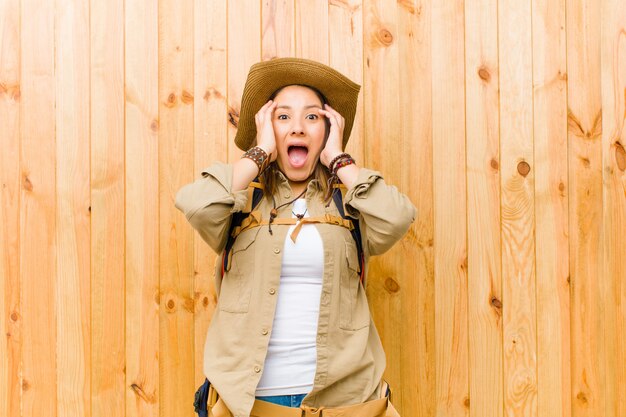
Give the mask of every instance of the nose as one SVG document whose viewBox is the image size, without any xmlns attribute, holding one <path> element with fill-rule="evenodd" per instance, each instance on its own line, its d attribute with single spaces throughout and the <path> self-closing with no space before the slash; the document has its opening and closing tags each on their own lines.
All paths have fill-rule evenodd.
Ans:
<svg viewBox="0 0 626 417">
<path fill-rule="evenodd" d="M 304 131 L 301 122 L 296 118 L 295 117 L 293 122 L 292 129 L 292 135 L 303 135 L 304 133 Z"/>
</svg>

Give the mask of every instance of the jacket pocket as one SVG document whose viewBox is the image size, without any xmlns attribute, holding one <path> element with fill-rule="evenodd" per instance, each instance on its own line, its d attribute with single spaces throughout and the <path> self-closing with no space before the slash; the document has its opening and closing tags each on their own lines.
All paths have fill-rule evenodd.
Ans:
<svg viewBox="0 0 626 417">
<path fill-rule="evenodd" d="M 352 239 L 345 241 L 345 263 L 342 269 L 340 288 L 340 307 L 339 328 L 346 330 L 358 330 L 369 326 L 370 322 L 370 313 L 365 290 L 361 284 L 359 274 L 359 262 L 356 244 Z"/>
<path fill-rule="evenodd" d="M 248 313 L 254 277 L 255 254 L 254 245 L 257 235 L 261 228 L 256 227 L 245 231 L 238 235 L 230 251 L 230 258 L 228 264 L 228 269 L 225 273 L 221 282 L 221 286 L 218 301 L 218 308 L 222 311 L 234 313 Z"/>
</svg>

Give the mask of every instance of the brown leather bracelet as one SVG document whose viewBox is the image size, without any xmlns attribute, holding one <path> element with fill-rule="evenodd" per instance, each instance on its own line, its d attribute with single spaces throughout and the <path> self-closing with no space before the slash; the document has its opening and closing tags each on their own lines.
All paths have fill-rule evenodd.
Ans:
<svg viewBox="0 0 626 417">
<path fill-rule="evenodd" d="M 259 170 L 259 175 L 269 166 L 270 160 L 269 156 L 262 148 L 258 146 L 254 146 L 247 151 L 242 155 L 242 158 L 249 158 L 255 162 Z"/>
</svg>

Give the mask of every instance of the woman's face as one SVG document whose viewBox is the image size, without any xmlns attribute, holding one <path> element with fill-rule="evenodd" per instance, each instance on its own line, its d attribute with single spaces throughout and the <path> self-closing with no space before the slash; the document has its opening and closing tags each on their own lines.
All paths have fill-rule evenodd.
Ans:
<svg viewBox="0 0 626 417">
<path fill-rule="evenodd" d="M 306 87 L 297 85 L 291 85 L 284 87 L 273 99 L 277 103 L 272 120 L 276 141 L 278 166 L 288 179 L 295 182 L 307 180 L 313 172 L 317 164 L 324 145 L 325 131 L 324 115 L 320 114 L 317 109 L 322 109 L 322 103 L 314 91 Z"/>
</svg>

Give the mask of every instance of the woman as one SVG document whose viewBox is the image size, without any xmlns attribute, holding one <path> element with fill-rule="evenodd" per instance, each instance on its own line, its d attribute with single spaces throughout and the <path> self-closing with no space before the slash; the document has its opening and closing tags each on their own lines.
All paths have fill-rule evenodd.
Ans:
<svg viewBox="0 0 626 417">
<path fill-rule="evenodd" d="M 385 252 L 405 234 L 417 213 L 412 203 L 392 185 L 387 185 L 380 173 L 360 166 L 344 151 L 353 123 L 360 86 L 332 68 L 308 59 L 279 58 L 252 65 L 245 84 L 235 144 L 246 152 L 234 165 L 216 162 L 201 172 L 203 177 L 182 187 L 177 193 L 175 205 L 210 246 L 219 254 L 215 270 L 218 304 L 208 329 L 204 352 L 204 372 L 210 385 L 208 402 L 212 415 L 238 417 L 280 415 L 319 415 L 319 410 L 347 407 L 342 415 L 369 416 L 396 415 L 382 374 L 386 365 L 382 344 L 372 320 L 360 273 L 366 274 L 368 257 Z M 262 199 L 253 207 L 253 189 L 262 187 Z"/>
</svg>

